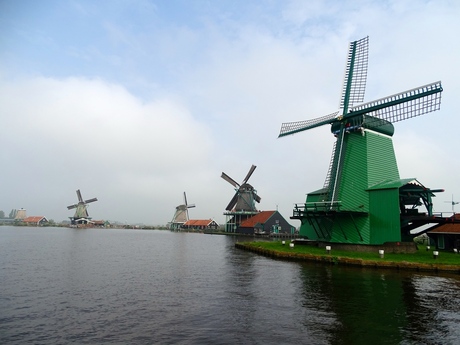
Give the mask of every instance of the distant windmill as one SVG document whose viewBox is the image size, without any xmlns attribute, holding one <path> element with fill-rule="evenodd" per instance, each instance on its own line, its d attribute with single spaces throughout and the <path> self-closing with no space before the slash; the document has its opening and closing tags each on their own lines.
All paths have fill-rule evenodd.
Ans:
<svg viewBox="0 0 460 345">
<path fill-rule="evenodd" d="M 186 223 L 189 219 L 188 209 L 191 208 L 195 207 L 195 204 L 188 204 L 187 199 L 185 191 L 183 194 L 184 200 L 184 204 L 182 204 L 176 207 L 176 210 L 172 220 L 170 224 L 170 228 L 173 229 L 178 229 L 185 223 Z"/>
<path fill-rule="evenodd" d="M 227 211 L 235 210 L 236 211 L 257 211 L 254 201 L 260 203 L 261 198 L 257 194 L 256 190 L 247 182 L 256 168 L 256 166 L 252 165 L 249 171 L 244 179 L 241 184 L 239 184 L 223 172 L 222 173 L 221 177 L 232 185 L 234 186 L 236 192 L 226 208 Z"/>
<path fill-rule="evenodd" d="M 235 232 L 241 223 L 258 212 L 254 202 L 260 203 L 261 199 L 257 194 L 257 192 L 251 184 L 247 183 L 257 166 L 252 165 L 246 176 L 240 184 L 223 172 L 222 173 L 221 177 L 232 185 L 235 189 L 235 193 L 226 208 L 227 212 L 223 213 L 227 216 L 226 225 L 226 232 Z"/>
<path fill-rule="evenodd" d="M 451 203 L 452 207 L 452 213 L 455 214 L 455 210 L 454 209 L 455 205 L 460 203 L 460 202 L 456 201 L 454 201 L 454 197 L 452 193 L 452 200 L 450 201 L 445 201 L 445 203 Z"/>
<path fill-rule="evenodd" d="M 89 199 L 84 201 L 81 194 L 80 190 L 77 190 L 76 192 L 78 200 L 78 203 L 68 206 L 66 207 L 70 210 L 71 209 L 76 209 L 73 217 L 71 217 L 72 224 L 75 224 L 81 222 L 86 222 L 86 220 L 90 219 L 87 210 L 88 205 L 87 204 L 97 201 L 97 198 L 95 198 Z"/>
</svg>

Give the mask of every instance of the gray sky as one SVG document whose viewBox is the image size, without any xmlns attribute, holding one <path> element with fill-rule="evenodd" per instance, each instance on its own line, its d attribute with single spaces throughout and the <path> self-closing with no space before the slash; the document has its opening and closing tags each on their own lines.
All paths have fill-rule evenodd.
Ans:
<svg viewBox="0 0 460 345">
<path fill-rule="evenodd" d="M 42 215 L 60 222 L 74 214 L 65 207 L 77 201 L 76 190 L 80 189 L 84 199 L 99 198 L 88 209 L 94 219 L 158 225 L 170 221 L 186 190 L 189 203 L 197 204 L 190 212 L 190 218 L 213 218 L 220 223 L 224 222 L 223 212 L 234 193 L 233 187 L 220 177 L 222 170 L 240 183 L 253 163 L 258 166 L 250 180 L 263 200 L 257 206 L 262 210 L 278 209 L 288 220 L 294 204 L 304 202 L 306 193 L 322 187 L 329 163 L 334 139 L 327 126 L 277 140 L 281 123 L 318 117 L 338 110 L 348 43 L 366 36 L 370 37 L 369 67 L 365 102 L 441 80 L 444 88 L 441 111 L 395 124 L 394 142 L 401 178 L 415 177 L 427 187 L 446 189 L 436 197 L 435 211 L 449 213 L 451 196 L 460 201 L 458 148 L 460 121 L 455 109 L 460 93 L 460 48 L 458 36 L 460 29 L 460 2 L 456 1 L 260 1 L 159 1 L 1 0 L 0 5 L 0 179 L 1 183 L 0 208 L 7 214 L 13 209 L 25 208 L 28 215 Z"/>
</svg>

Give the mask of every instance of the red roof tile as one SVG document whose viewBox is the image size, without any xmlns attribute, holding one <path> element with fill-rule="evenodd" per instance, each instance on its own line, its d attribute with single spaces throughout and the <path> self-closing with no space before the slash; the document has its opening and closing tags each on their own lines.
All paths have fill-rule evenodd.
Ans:
<svg viewBox="0 0 460 345">
<path fill-rule="evenodd" d="M 455 233 L 460 234 L 460 223 L 449 223 L 440 226 L 433 230 L 429 231 L 429 233 Z"/>
<path fill-rule="evenodd" d="M 184 222 L 184 226 L 206 226 L 210 225 L 213 221 L 212 219 L 208 219 L 206 220 L 188 220 L 185 224 Z"/>
<path fill-rule="evenodd" d="M 261 211 L 261 212 L 248 219 L 244 221 L 240 224 L 240 227 L 251 228 L 255 227 L 256 224 L 263 224 L 267 222 L 268 220 L 276 211 Z"/>
<path fill-rule="evenodd" d="M 46 219 L 44 216 L 30 216 L 25 218 L 21 221 L 28 223 L 37 223 L 43 219 L 47 220 Z"/>
<path fill-rule="evenodd" d="M 430 231 L 427 233 L 441 233 L 456 234 L 460 234 L 460 223 L 448 223 L 441 225 Z M 458 221 L 460 220 L 460 214 L 455 214 L 452 218 Z"/>
</svg>

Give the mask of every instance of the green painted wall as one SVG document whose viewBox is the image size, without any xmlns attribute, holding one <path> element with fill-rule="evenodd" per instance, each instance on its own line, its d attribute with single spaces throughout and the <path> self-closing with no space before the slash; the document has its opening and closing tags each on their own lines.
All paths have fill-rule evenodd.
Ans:
<svg viewBox="0 0 460 345">
<path fill-rule="evenodd" d="M 381 244 L 387 242 L 401 242 L 400 212 L 399 209 L 399 188 L 394 188 L 392 189 L 388 189 L 372 191 L 369 192 L 370 196 L 370 213 L 371 235 L 370 244 Z"/>
<path fill-rule="evenodd" d="M 341 211 L 360 212 L 368 212 L 368 216 L 353 215 L 353 219 L 347 212 L 332 216 L 330 215 L 322 217 L 319 221 L 324 231 L 320 232 L 311 225 L 307 219 L 302 219 L 300 234 L 309 238 L 334 242 L 364 244 L 380 244 L 391 241 L 400 241 L 399 206 L 398 190 L 388 191 L 374 191 L 371 196 L 367 188 L 386 180 L 398 180 L 399 176 L 395 154 L 391 137 L 369 130 L 365 130 L 364 135 L 359 132 L 345 134 L 343 163 L 337 191 L 337 200 L 341 201 Z M 307 194 L 307 202 L 318 201 L 318 193 Z"/>
</svg>

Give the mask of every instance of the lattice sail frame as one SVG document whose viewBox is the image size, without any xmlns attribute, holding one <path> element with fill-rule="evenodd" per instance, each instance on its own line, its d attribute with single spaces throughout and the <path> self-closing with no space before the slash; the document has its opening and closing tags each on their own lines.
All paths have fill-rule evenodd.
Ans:
<svg viewBox="0 0 460 345">
<path fill-rule="evenodd" d="M 343 110 L 343 114 L 348 113 L 348 108 L 355 104 L 364 102 L 364 97 L 367 79 L 369 43 L 369 39 L 368 36 L 360 40 L 356 41 L 350 43 L 345 73 L 344 80 L 339 108 Z"/>
<path fill-rule="evenodd" d="M 294 122 L 283 123 L 280 132 L 279 137 L 293 134 L 304 130 L 321 126 L 326 124 L 330 124 L 337 120 L 337 115 L 339 114 L 339 110 L 335 112 L 325 116 L 314 119 Z"/>
<path fill-rule="evenodd" d="M 355 114 L 367 114 L 380 119 L 388 121 L 392 123 L 423 115 L 440 109 L 442 85 L 440 81 L 409 90 L 357 106 L 352 108 L 349 116 Z"/>
</svg>

